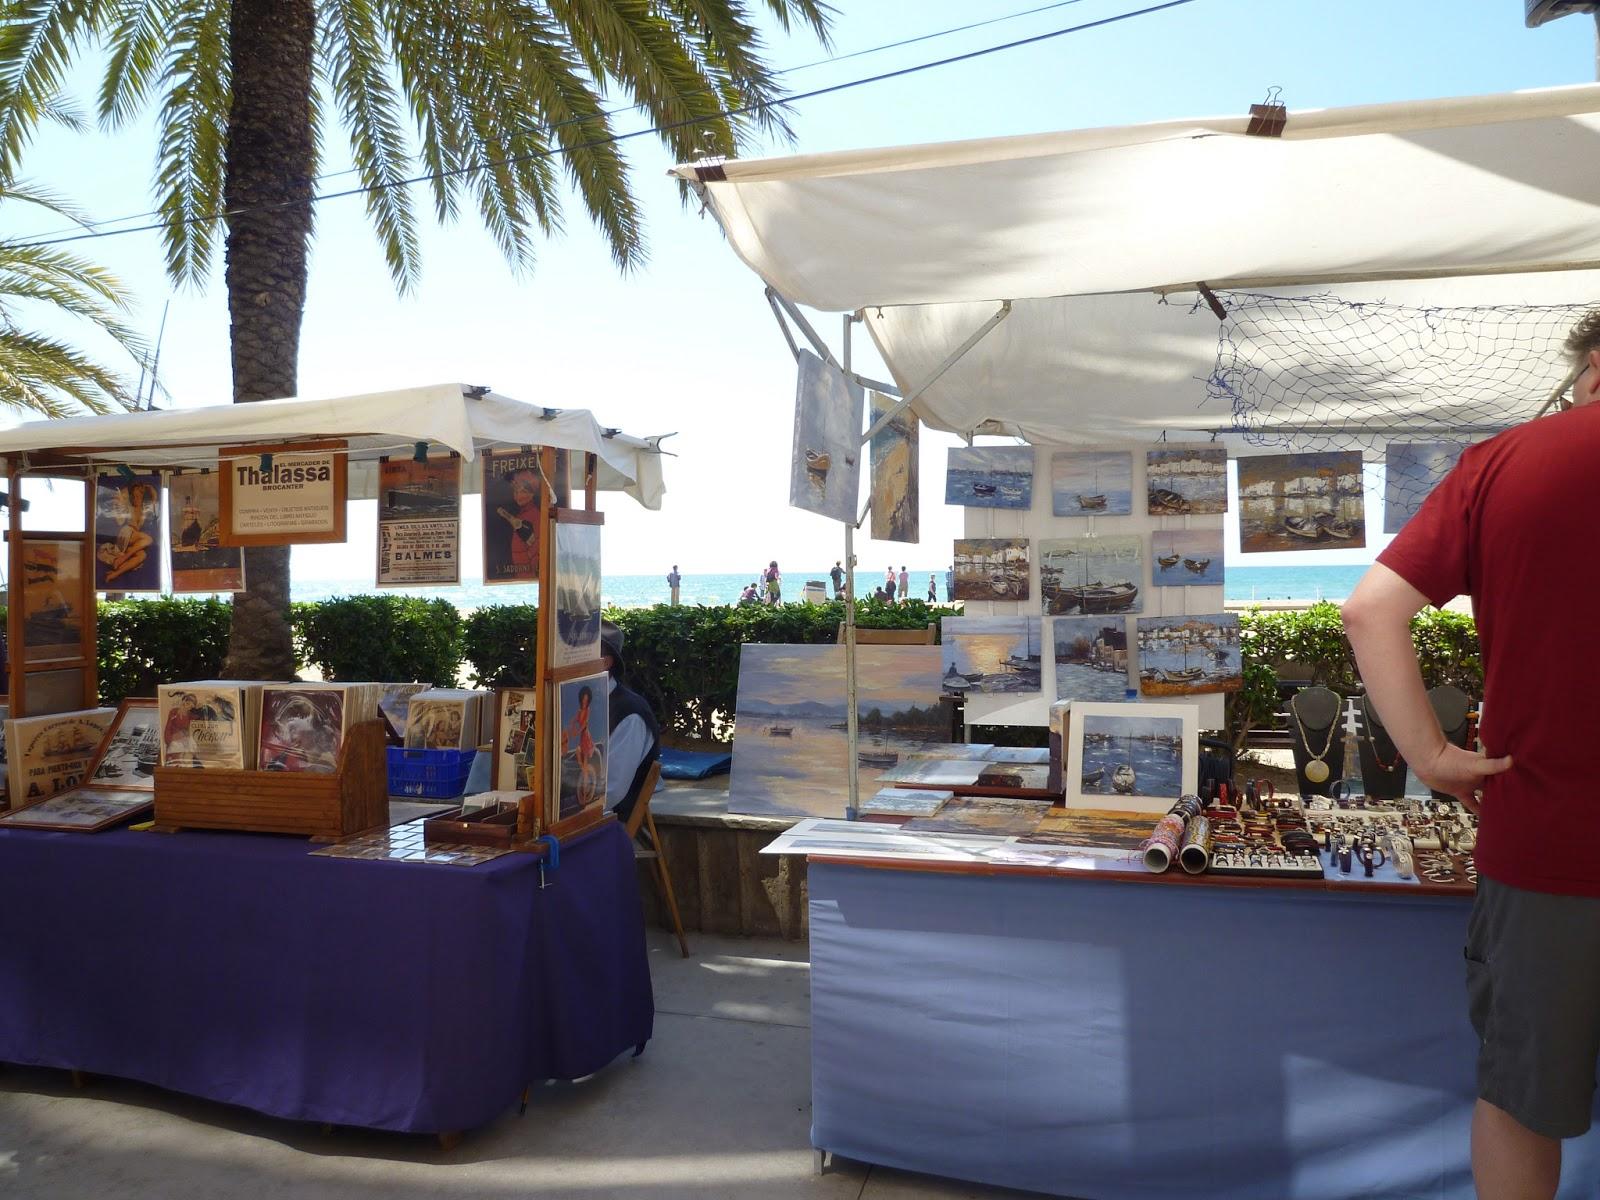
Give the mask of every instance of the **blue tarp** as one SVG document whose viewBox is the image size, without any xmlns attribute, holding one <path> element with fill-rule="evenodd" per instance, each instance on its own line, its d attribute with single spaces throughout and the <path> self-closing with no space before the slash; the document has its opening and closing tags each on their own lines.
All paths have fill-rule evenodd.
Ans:
<svg viewBox="0 0 1600 1200">
<path fill-rule="evenodd" d="M 684 780 L 699 780 L 727 772 L 731 769 L 732 753 L 696 752 L 664 748 L 660 751 L 661 773 L 663 779 Z"/>
</svg>

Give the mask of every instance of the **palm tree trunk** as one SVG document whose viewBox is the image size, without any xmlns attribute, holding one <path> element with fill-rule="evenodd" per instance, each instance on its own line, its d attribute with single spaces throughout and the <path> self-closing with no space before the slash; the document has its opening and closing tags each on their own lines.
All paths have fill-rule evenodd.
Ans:
<svg viewBox="0 0 1600 1200">
<path fill-rule="evenodd" d="M 225 159 L 224 201 L 227 209 L 226 280 L 230 316 L 234 402 L 244 402 L 296 395 L 298 344 L 306 293 L 314 147 L 311 106 L 315 28 L 315 0 L 233 0 L 229 34 L 232 92 Z M 289 547 L 250 547 L 246 552 L 247 591 L 235 596 L 225 673 L 233 678 L 276 679 L 292 677 L 294 666 L 289 623 Z"/>
</svg>

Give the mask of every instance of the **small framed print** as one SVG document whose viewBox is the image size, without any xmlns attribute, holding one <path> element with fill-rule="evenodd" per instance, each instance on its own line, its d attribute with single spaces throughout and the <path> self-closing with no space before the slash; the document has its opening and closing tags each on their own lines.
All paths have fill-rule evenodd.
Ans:
<svg viewBox="0 0 1600 1200">
<path fill-rule="evenodd" d="M 326 440 L 268 445 L 223 447 L 219 452 L 220 510 L 220 545 L 232 546 L 339 543 L 346 541 L 347 464 L 344 440 Z"/>
<path fill-rule="evenodd" d="M 88 780 L 88 787 L 97 790 L 154 793 L 154 769 L 160 763 L 160 716 L 157 701 L 153 698 L 124 700 L 97 751 Z"/>
<path fill-rule="evenodd" d="M 1181 796 L 1195 794 L 1198 787 L 1198 706 L 1178 704 L 1101 703 L 1074 701 L 1058 706 L 1066 752 L 1063 786 L 1066 807 L 1146 812 L 1159 815 L 1166 813 Z"/>
<path fill-rule="evenodd" d="M 0 816 L 0 827 L 18 827 L 71 832 L 94 832 L 144 815 L 154 808 L 153 792 L 121 791 L 98 788 L 81 787 L 42 800 Z"/>
</svg>

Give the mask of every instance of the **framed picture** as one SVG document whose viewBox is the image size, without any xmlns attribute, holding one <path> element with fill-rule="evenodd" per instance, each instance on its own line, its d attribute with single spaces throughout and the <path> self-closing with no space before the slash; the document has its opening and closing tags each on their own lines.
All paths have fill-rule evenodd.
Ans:
<svg viewBox="0 0 1600 1200">
<path fill-rule="evenodd" d="M 160 748 L 160 718 L 157 702 L 153 699 L 129 699 L 122 702 L 115 718 L 97 751 L 87 785 L 98 790 L 152 793 L 154 788 L 153 773 L 159 762 Z"/>
<path fill-rule="evenodd" d="M 338 543 L 346 541 L 347 463 L 343 439 L 267 445 L 223 447 L 219 452 L 221 544 L 231 546 Z"/>
<path fill-rule="evenodd" d="M 1177 447 L 1148 449 L 1146 465 L 1147 513 L 1153 516 L 1221 514 L 1227 511 L 1226 467 L 1228 454 L 1225 448 L 1209 446 Z"/>
<path fill-rule="evenodd" d="M 555 602 L 550 667 L 555 670 L 594 662 L 600 658 L 601 608 L 601 526 L 588 520 L 567 519 L 590 516 L 563 511 L 557 513 L 553 542 L 553 590 Z"/>
<path fill-rule="evenodd" d="M 595 804 L 604 804 L 606 798 L 609 731 L 609 710 L 608 675 L 602 672 L 556 684 L 554 689 L 557 695 L 557 762 L 555 768 L 554 804 L 550 823 L 575 817 Z"/>
<path fill-rule="evenodd" d="M 498 688 L 495 693 L 495 722 L 492 743 L 494 750 L 492 790 L 526 792 L 534 790 L 537 759 L 536 688 Z"/>
<path fill-rule="evenodd" d="M 49 715 L 24 717 L 5 722 L 9 797 L 13 805 L 24 805 L 78 788 L 86 782 L 96 754 L 118 711 L 111 708 L 97 708 Z"/>
<path fill-rule="evenodd" d="M 1285 455 L 1249 456 L 1238 459 L 1241 553 L 1361 548 L 1366 545 L 1363 482 L 1363 455 L 1358 451 Z"/>
<path fill-rule="evenodd" d="M 95 587 L 97 591 L 156 592 L 162 591 L 161 564 L 162 527 L 161 482 L 159 474 L 123 474 L 119 472 L 99 472 L 95 477 L 94 561 Z"/>
<path fill-rule="evenodd" d="M 70 667 L 57 670 L 28 671 L 24 676 L 23 693 L 25 704 L 24 710 L 28 716 L 39 716 L 77 711 L 83 708 L 85 701 L 86 682 L 84 669 L 77 667 Z"/>
<path fill-rule="evenodd" d="M 73 832 L 94 832 L 147 814 L 154 806 L 153 792 L 127 791 L 101 788 L 79 787 L 74 790 L 40 800 L 26 807 L 0 815 L 0 827 L 14 827 Z"/>
<path fill-rule="evenodd" d="M 1109 515 L 1129 515 L 1132 511 L 1132 451 L 1056 451 L 1051 459 L 1052 514 L 1059 517 L 1083 517 Z"/>
<path fill-rule="evenodd" d="M 417 462 L 414 458 L 380 459 L 376 586 L 457 585 L 460 580 L 461 459 L 454 453 Z"/>
<path fill-rule="evenodd" d="M 540 453 L 537 449 L 518 453 L 485 453 L 482 466 L 483 542 L 484 584 L 539 582 L 540 529 L 544 492 L 540 468 Z"/>
<path fill-rule="evenodd" d="M 1062 779 L 1066 807 L 1122 810 L 1164 814 L 1180 796 L 1198 791 L 1198 706 L 1178 704 L 1114 704 L 1071 701 L 1063 710 L 1066 764 Z"/>
<path fill-rule="evenodd" d="M 167 489 L 170 513 L 168 539 L 172 589 L 176 593 L 241 591 L 246 587 L 243 547 L 221 545 L 221 506 L 219 473 L 208 471 L 184 472 L 170 476 Z"/>
<path fill-rule="evenodd" d="M 1041 541 L 1039 546 L 1041 591 L 1044 615 L 1134 613 L 1143 612 L 1143 538 L 1138 535 L 1115 535 Z"/>
<path fill-rule="evenodd" d="M 22 619 L 22 660 L 31 663 L 84 658 L 83 633 L 85 583 L 83 570 L 84 542 L 66 538 L 28 537 L 23 544 Z"/>
</svg>

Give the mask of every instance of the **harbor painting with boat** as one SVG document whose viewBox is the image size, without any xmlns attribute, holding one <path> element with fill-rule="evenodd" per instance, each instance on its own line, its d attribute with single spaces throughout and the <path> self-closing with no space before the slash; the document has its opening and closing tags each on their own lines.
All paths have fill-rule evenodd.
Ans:
<svg viewBox="0 0 1600 1200">
<path fill-rule="evenodd" d="M 1223 529 L 1156 530 L 1151 539 L 1152 583 L 1157 587 L 1220 586 L 1224 584 Z"/>
<path fill-rule="evenodd" d="M 1143 540 L 1136 534 L 1041 541 L 1039 549 L 1041 593 L 1044 615 L 1126 613 L 1143 612 L 1142 588 L 1143 578 Z"/>
<path fill-rule="evenodd" d="M 1147 450 L 1146 470 L 1147 512 L 1151 516 L 1221 514 L 1227 511 L 1226 450 L 1219 447 L 1173 447 Z"/>
<path fill-rule="evenodd" d="M 1183 774 L 1184 722 L 1181 716 L 1106 715 L 1092 714 L 1081 717 L 1082 744 L 1079 791 L 1087 796 L 1173 801 L 1181 795 Z"/>
<path fill-rule="evenodd" d="M 843 817 L 848 793 L 844 647 L 837 645 L 750 644 L 741 647 L 729 811 L 757 815 Z M 899 764 L 915 750 L 948 738 L 948 719 L 939 700 L 940 649 L 936 646 L 858 646 L 857 651 L 859 788 L 868 797 L 880 786 L 879 776 Z"/>
<path fill-rule="evenodd" d="M 1132 454 L 1128 451 L 1061 451 L 1053 454 L 1051 460 L 1052 514 L 1059 517 L 1111 515 L 1128 515 L 1132 513 Z"/>
<path fill-rule="evenodd" d="M 942 622 L 942 688 L 946 694 L 959 695 L 978 693 L 1030 693 L 1042 691 L 1041 619 L 1035 617 L 945 617 Z"/>
<path fill-rule="evenodd" d="M 1141 694 L 1153 696 L 1187 695 L 1237 691 L 1243 686 L 1239 618 L 1234 614 L 1138 618 L 1136 632 Z"/>
<path fill-rule="evenodd" d="M 1121 618 L 1063 617 L 1051 622 L 1054 653 L 1056 699 L 1115 701 L 1124 699 L 1128 682 L 1128 641 L 1125 621 Z"/>
<path fill-rule="evenodd" d="M 948 451 L 945 500 L 947 504 L 971 507 L 1026 509 L 1031 508 L 1034 467 L 1034 449 L 1030 446 L 954 447 Z"/>
<path fill-rule="evenodd" d="M 1238 463 L 1241 553 L 1363 548 L 1366 543 L 1361 455 L 1360 451 L 1244 457 Z"/>
<path fill-rule="evenodd" d="M 913 543 L 919 542 L 919 420 L 909 408 L 901 411 L 872 437 L 870 447 L 871 538 Z M 870 413 L 873 423 L 894 407 L 895 400 L 874 391 L 871 395 Z"/>
<path fill-rule="evenodd" d="M 964 601 L 1027 601 L 1030 597 L 1029 562 L 1029 541 L 1025 538 L 991 538 L 987 539 L 957 539 L 954 544 L 954 582 L 953 599 Z"/>
<path fill-rule="evenodd" d="M 790 505 L 840 521 L 857 521 L 861 447 L 865 394 L 860 385 L 850 382 L 841 371 L 806 350 L 798 354 L 799 370 L 797 387 L 790 489 Z"/>
<path fill-rule="evenodd" d="M 1386 446 L 1383 533 L 1397 534 L 1407 521 L 1415 515 L 1424 500 L 1457 463 L 1466 447 L 1465 443 L 1392 443 Z"/>
</svg>

